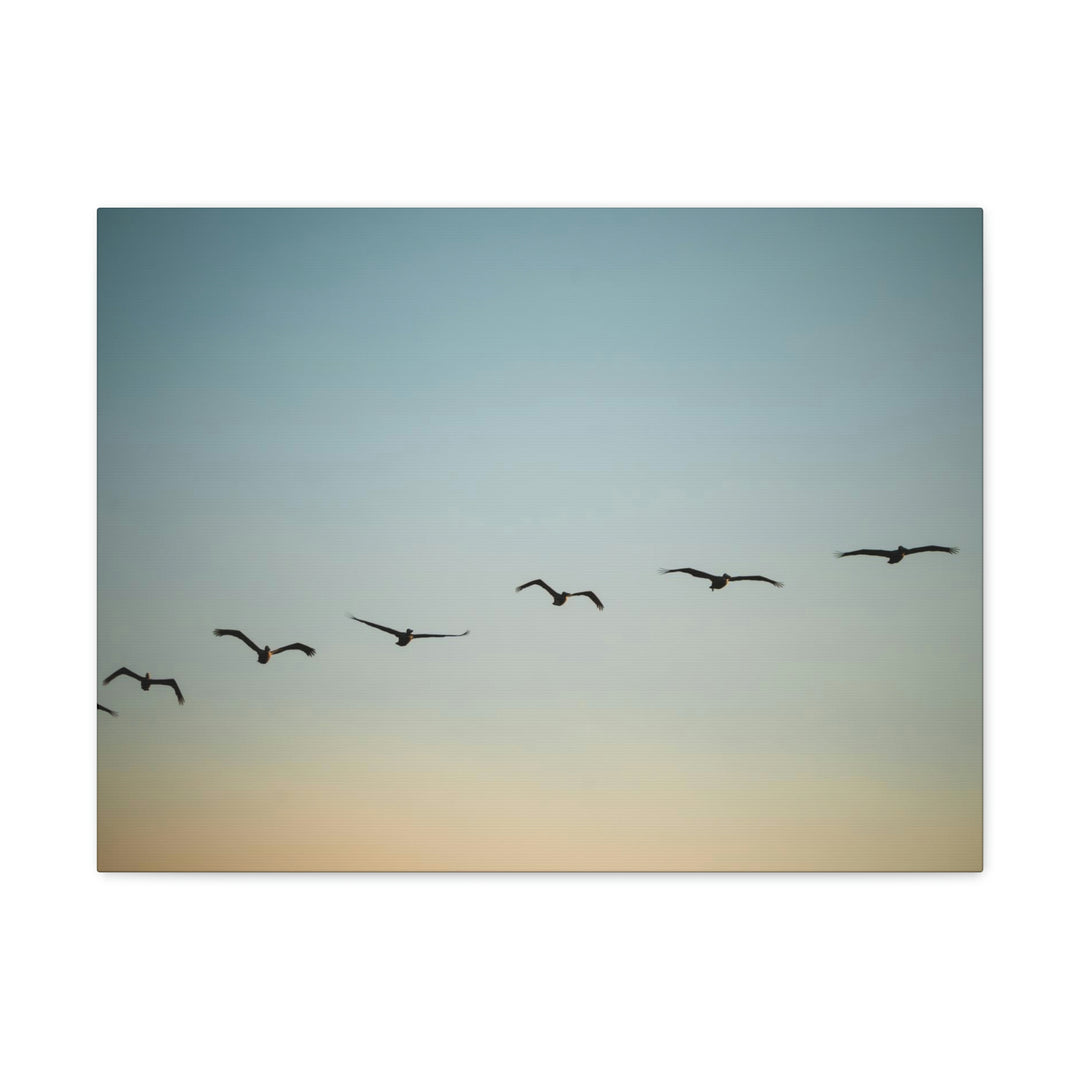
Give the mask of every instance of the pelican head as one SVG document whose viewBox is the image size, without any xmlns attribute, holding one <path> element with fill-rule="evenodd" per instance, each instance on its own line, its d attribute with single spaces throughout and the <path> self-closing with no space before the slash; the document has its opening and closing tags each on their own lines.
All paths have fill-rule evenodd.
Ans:
<svg viewBox="0 0 1080 1080">
<path fill-rule="evenodd" d="M 406 628 L 406 629 L 405 633 L 410 636 L 413 632 L 412 628 Z"/>
</svg>

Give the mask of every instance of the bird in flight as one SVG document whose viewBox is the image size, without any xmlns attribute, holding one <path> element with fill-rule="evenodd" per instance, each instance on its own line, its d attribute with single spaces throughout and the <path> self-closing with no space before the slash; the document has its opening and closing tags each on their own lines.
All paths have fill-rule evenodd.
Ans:
<svg viewBox="0 0 1080 1080">
<path fill-rule="evenodd" d="M 350 615 L 349 618 L 390 634 L 397 637 L 396 645 L 402 647 L 407 646 L 413 639 L 428 638 L 440 638 L 466 636 L 470 633 L 467 629 L 463 634 L 430 634 L 414 633 L 410 627 L 403 632 Z"/>
<path fill-rule="evenodd" d="M 309 657 L 315 655 L 316 650 L 310 646 L 297 642 L 272 650 L 269 646 L 259 647 L 242 632 L 234 629 L 214 629 L 213 634 L 218 637 L 227 636 L 235 637 L 242 641 L 258 654 L 258 663 L 267 664 L 271 656 L 290 650 L 300 650 Z"/>
<path fill-rule="evenodd" d="M 663 574 L 676 573 L 684 573 L 710 581 L 710 592 L 724 588 L 732 581 L 760 581 L 769 583 L 778 588 L 783 588 L 783 583 L 764 576 L 758 575 L 733 576 L 726 573 L 719 575 L 714 575 L 688 567 L 675 569 L 662 569 L 658 572 Z"/>
<path fill-rule="evenodd" d="M 118 715 L 116 711 L 113 710 L 98 703 L 97 706 L 97 710 L 106 712 L 109 715 L 114 717 Z"/>
<path fill-rule="evenodd" d="M 958 548 L 931 545 L 910 549 L 900 546 L 894 550 L 868 549 L 860 549 L 851 551 L 834 553 L 837 558 L 859 555 L 877 556 L 886 558 L 890 565 L 898 564 L 907 555 L 930 551 L 954 554 L 958 553 Z"/>
<path fill-rule="evenodd" d="M 126 667 L 121 667 L 103 680 L 103 685 L 106 685 L 122 674 L 138 681 L 143 691 L 148 691 L 152 685 L 162 685 L 169 686 L 174 690 L 179 704 L 183 705 L 185 700 L 175 679 L 152 679 L 148 672 L 145 676 L 141 676 Z"/>
<path fill-rule="evenodd" d="M 600 611 L 604 610 L 604 605 L 593 591 L 584 591 L 571 593 L 565 592 L 557 592 L 541 579 L 536 579 L 515 588 L 515 592 L 519 592 L 529 587 L 536 585 L 540 586 L 548 592 L 553 598 L 553 606 L 564 606 L 569 598 L 575 596 L 587 596 L 592 601 Z"/>
</svg>

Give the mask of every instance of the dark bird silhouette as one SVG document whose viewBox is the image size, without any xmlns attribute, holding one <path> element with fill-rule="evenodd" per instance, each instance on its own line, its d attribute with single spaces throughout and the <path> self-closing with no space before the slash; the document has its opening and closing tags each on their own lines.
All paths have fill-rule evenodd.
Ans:
<svg viewBox="0 0 1080 1080">
<path fill-rule="evenodd" d="M 310 646 L 297 642 L 272 650 L 269 646 L 259 647 L 242 632 L 234 629 L 214 629 L 213 634 L 218 637 L 227 636 L 235 637 L 242 641 L 258 654 L 258 663 L 267 664 L 271 656 L 290 650 L 296 650 L 301 651 L 309 657 L 315 655 L 316 650 Z"/>
<path fill-rule="evenodd" d="M 683 573 L 710 581 L 710 592 L 725 588 L 731 581 L 760 581 L 769 583 L 778 588 L 783 588 L 783 583 L 767 577 L 759 575 L 732 576 L 726 573 L 719 575 L 714 575 L 688 567 L 675 569 L 660 569 L 660 574 Z"/>
<path fill-rule="evenodd" d="M 958 553 L 958 548 L 928 545 L 911 549 L 900 546 L 895 550 L 867 549 L 860 549 L 851 551 L 834 553 L 837 558 L 859 555 L 877 556 L 886 558 L 891 566 L 897 564 L 907 555 L 930 551 L 954 554 Z"/>
<path fill-rule="evenodd" d="M 515 592 L 519 592 L 529 587 L 536 585 L 540 586 L 548 592 L 553 598 L 553 606 L 564 606 L 569 598 L 575 596 L 585 596 L 592 600 L 599 610 L 604 610 L 604 606 L 594 592 L 590 591 L 572 592 L 558 592 L 553 589 L 540 578 L 516 587 Z"/>
<path fill-rule="evenodd" d="M 114 717 L 118 715 L 116 711 L 113 710 L 98 703 L 97 706 L 97 710 L 106 712 L 109 715 Z"/>
<path fill-rule="evenodd" d="M 148 691 L 152 685 L 163 685 L 171 687 L 175 693 L 179 704 L 183 705 L 185 700 L 175 679 L 152 679 L 148 672 L 144 677 L 125 667 L 121 667 L 103 680 L 103 685 L 107 685 L 121 674 L 132 678 L 139 682 L 142 691 Z"/>
<path fill-rule="evenodd" d="M 350 615 L 349 618 L 367 625 L 397 637 L 396 645 L 402 647 L 407 646 L 413 639 L 428 638 L 442 638 L 464 636 L 469 634 L 468 630 L 461 634 L 430 634 L 414 633 L 410 627 L 403 632 Z"/>
</svg>

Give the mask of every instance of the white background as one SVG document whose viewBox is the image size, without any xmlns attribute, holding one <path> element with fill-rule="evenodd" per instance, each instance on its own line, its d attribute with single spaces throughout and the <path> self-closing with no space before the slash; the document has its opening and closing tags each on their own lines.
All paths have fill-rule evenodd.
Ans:
<svg viewBox="0 0 1080 1080">
<path fill-rule="evenodd" d="M 24 6 L 8 19 L 1 70 L 6 116 L 3 217 L 5 546 L 3 805 L 9 1038 L 15 1076 L 242 1077 L 369 1075 L 375 1077 L 847 1077 L 1058 1076 L 1075 1066 L 1064 1025 L 1075 1020 L 1075 795 L 1078 783 L 1075 689 L 1074 555 L 1077 248 L 1074 44 L 1063 5 L 1034 2 L 1019 10 L 964 3 L 761 5 L 480 4 L 274 7 L 263 4 Z M 94 210 L 99 205 L 433 205 L 983 205 L 987 240 L 987 869 L 982 875 L 242 876 L 98 875 L 94 869 L 94 727 L 87 701 L 93 680 Z"/>
</svg>

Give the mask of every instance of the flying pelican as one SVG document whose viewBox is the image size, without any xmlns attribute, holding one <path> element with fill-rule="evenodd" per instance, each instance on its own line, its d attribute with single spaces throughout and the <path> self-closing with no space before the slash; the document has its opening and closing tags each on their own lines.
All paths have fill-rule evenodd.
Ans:
<svg viewBox="0 0 1080 1080">
<path fill-rule="evenodd" d="M 531 586 L 538 585 L 547 591 L 553 598 L 553 606 L 564 606 L 570 596 L 585 596 L 591 599 L 599 610 L 604 610 L 604 605 L 593 591 L 584 591 L 571 593 L 565 592 L 557 592 L 539 578 L 516 587 L 515 592 L 519 592 Z"/>
<path fill-rule="evenodd" d="M 397 637 L 396 645 L 402 647 L 406 646 L 415 639 L 426 638 L 441 638 L 463 636 L 470 634 L 468 630 L 461 634 L 426 634 L 414 633 L 410 627 L 403 632 L 350 615 L 349 618 L 385 632 Z"/>
<path fill-rule="evenodd" d="M 231 636 L 238 638 L 258 654 L 258 663 L 267 664 L 271 656 L 290 650 L 298 650 L 303 652 L 309 657 L 315 655 L 316 649 L 301 643 L 293 643 L 272 651 L 268 645 L 260 648 L 242 632 L 234 629 L 214 629 L 213 634 L 218 637 Z"/>
<path fill-rule="evenodd" d="M 114 717 L 118 715 L 116 711 L 113 710 L 98 703 L 97 706 L 97 710 L 106 712 L 109 715 Z"/>
<path fill-rule="evenodd" d="M 714 575 L 688 567 L 675 569 L 662 569 L 658 572 L 663 574 L 676 573 L 685 573 L 700 578 L 710 580 L 710 592 L 725 588 L 730 581 L 760 581 L 769 583 L 778 588 L 783 588 L 783 583 L 764 576 L 758 575 L 733 576 L 726 573 L 719 575 Z"/>
<path fill-rule="evenodd" d="M 163 685 L 170 686 L 174 690 L 179 704 L 183 705 L 185 700 L 175 679 L 152 679 L 148 672 L 144 677 L 125 667 L 121 667 L 103 680 L 103 685 L 107 685 L 118 676 L 123 675 L 128 676 L 138 681 L 143 691 L 148 691 L 152 685 Z"/>
<path fill-rule="evenodd" d="M 954 554 L 958 553 L 958 548 L 928 545 L 911 549 L 900 546 L 894 551 L 875 549 L 861 549 L 844 552 L 835 552 L 836 557 L 839 558 L 856 555 L 862 555 L 877 556 L 887 558 L 889 565 L 898 564 L 907 555 L 929 551 L 942 552 Z"/>
</svg>

